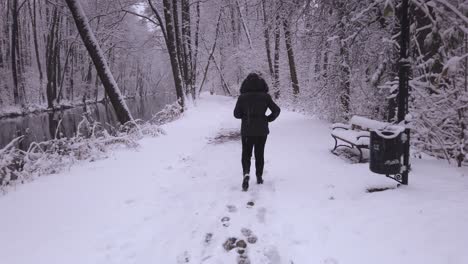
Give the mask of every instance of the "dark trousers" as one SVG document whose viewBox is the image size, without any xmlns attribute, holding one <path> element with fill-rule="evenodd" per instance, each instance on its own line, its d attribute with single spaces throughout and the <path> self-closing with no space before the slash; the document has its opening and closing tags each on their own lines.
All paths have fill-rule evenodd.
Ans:
<svg viewBox="0 0 468 264">
<path fill-rule="evenodd" d="M 244 175 L 251 172 L 250 171 L 252 152 L 254 148 L 256 172 L 256 176 L 263 176 L 264 160 L 264 152 L 265 144 L 268 136 L 242 136 L 242 163 L 243 171 Z"/>
</svg>

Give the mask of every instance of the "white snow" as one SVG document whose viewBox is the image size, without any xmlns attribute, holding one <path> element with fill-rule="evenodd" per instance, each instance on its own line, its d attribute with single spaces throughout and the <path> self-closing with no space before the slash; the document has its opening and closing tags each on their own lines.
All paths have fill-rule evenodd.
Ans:
<svg viewBox="0 0 468 264">
<path fill-rule="evenodd" d="M 458 66 L 461 60 L 465 59 L 468 55 L 468 54 L 466 54 L 462 56 L 456 56 L 452 57 L 446 62 L 444 66 L 443 71 L 447 71 L 451 73 L 453 73 L 457 71 L 458 70 Z"/>
<path fill-rule="evenodd" d="M 396 138 L 402 134 L 405 130 L 405 128 L 404 126 L 396 125 L 389 125 L 382 129 L 380 129 L 374 130 L 379 137 L 387 139 L 392 139 Z"/>
<path fill-rule="evenodd" d="M 389 125 L 389 123 L 382 122 L 377 120 L 373 120 L 365 117 L 355 115 L 350 119 L 349 123 L 353 125 L 359 126 L 365 129 L 370 129 L 374 130 L 381 129 Z"/>
<path fill-rule="evenodd" d="M 380 263 L 426 263 L 468 263 L 468 170 L 451 167 L 442 161 L 414 159 L 409 181 L 411 185 L 381 192 L 367 193 L 366 189 L 372 187 L 395 187 L 396 183 L 382 176 L 371 173 L 367 164 L 354 164 L 329 152 L 334 143 L 327 123 L 285 110 L 271 126 L 266 148 L 265 185 L 258 186 L 252 180 L 249 192 L 241 192 L 240 144 L 238 140 L 219 144 L 208 143 L 220 132 L 238 131 L 240 123 L 232 117 L 234 99 L 204 95 L 196 107 L 190 108 L 181 119 L 163 126 L 168 135 L 141 140 L 141 149 L 116 151 L 108 159 L 75 166 L 66 172 L 47 176 L 22 186 L 0 198 L 0 263 L 10 264 L 159 263 L 236 263 L 236 251 L 225 252 L 222 245 L 227 238 L 233 236 L 241 238 L 241 228 L 249 228 L 258 238 L 258 242 L 248 245 L 247 253 L 252 263 L 328 263 Z M 226 228 L 220 220 L 226 216 L 230 218 Z M 245 206 L 248 201 L 254 201 L 254 206 Z"/>
<path fill-rule="evenodd" d="M 340 128 L 343 129 L 352 129 L 352 126 L 349 124 L 339 123 L 336 123 L 332 124 L 331 128 L 334 129 Z"/>
</svg>

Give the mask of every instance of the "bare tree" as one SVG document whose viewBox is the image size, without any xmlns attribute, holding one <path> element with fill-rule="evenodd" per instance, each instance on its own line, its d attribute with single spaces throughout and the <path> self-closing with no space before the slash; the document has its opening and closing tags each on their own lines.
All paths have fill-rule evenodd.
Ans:
<svg viewBox="0 0 468 264">
<path fill-rule="evenodd" d="M 168 50 L 171 63 L 173 76 L 175 84 L 177 98 L 181 106 L 184 107 L 185 103 L 185 97 L 183 92 L 182 83 L 179 64 L 177 48 L 177 43 L 176 36 L 173 19 L 174 19 L 172 9 L 173 11 L 172 5 L 170 0 L 163 0 L 164 11 L 165 23 L 166 34 L 167 38 L 166 41 L 166 45 Z"/>
<path fill-rule="evenodd" d="M 192 95 L 192 99 L 196 99 L 195 86 L 194 88 L 193 77 L 194 73 L 193 72 L 192 44 L 191 33 L 191 24 L 190 5 L 189 0 L 182 0 L 182 31 L 183 61 L 184 77 L 187 88 Z"/>
<path fill-rule="evenodd" d="M 118 87 L 110 70 L 103 53 L 92 31 L 87 18 L 80 4 L 79 0 L 65 0 L 71 12 L 82 40 L 95 66 L 96 70 L 114 109 L 118 120 L 123 124 L 133 120 L 132 116 Z"/>
<path fill-rule="evenodd" d="M 275 74 L 271 57 L 270 37 L 269 28 L 269 22 L 268 15 L 267 13 L 265 0 L 262 0 L 262 11 L 263 17 L 264 35 L 266 52 L 268 64 L 269 71 L 272 78 L 275 78 Z"/>
<path fill-rule="evenodd" d="M 289 64 L 291 81 L 293 89 L 293 94 L 296 95 L 299 93 L 299 84 L 297 76 L 296 66 L 293 49 L 291 37 L 291 35 L 289 23 L 287 19 L 283 19 L 284 32 L 285 38 L 285 45 L 287 50 L 288 60 Z"/>
<path fill-rule="evenodd" d="M 273 66 L 274 70 L 274 96 L 277 100 L 280 96 L 280 82 L 279 77 L 280 73 L 279 70 L 280 50 L 280 21 L 281 19 L 279 14 L 277 14 L 276 17 L 275 22 L 274 43 L 274 62 Z"/>
</svg>

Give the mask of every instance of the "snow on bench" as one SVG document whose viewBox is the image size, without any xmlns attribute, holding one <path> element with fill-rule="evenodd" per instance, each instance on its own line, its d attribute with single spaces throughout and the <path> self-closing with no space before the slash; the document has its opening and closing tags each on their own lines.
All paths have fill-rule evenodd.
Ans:
<svg viewBox="0 0 468 264">
<path fill-rule="evenodd" d="M 335 141 L 335 145 L 332 151 L 333 152 L 339 147 L 357 148 L 360 154 L 359 162 L 362 162 L 362 149 L 368 149 L 370 142 L 370 131 L 382 129 L 390 125 L 391 124 L 387 123 L 370 119 L 360 116 L 353 116 L 350 120 L 348 124 L 336 123 L 332 125 L 332 130 L 331 135 Z M 338 140 L 339 140 L 344 142 L 348 144 L 338 144 Z"/>
<path fill-rule="evenodd" d="M 356 146 L 367 146 L 369 145 L 370 137 L 370 132 L 366 131 L 343 130 L 342 130 L 336 130 L 332 131 L 332 136 L 334 136 L 347 142 L 351 143 Z"/>
<path fill-rule="evenodd" d="M 362 130 L 366 130 L 368 131 L 382 129 L 391 124 L 388 123 L 379 121 L 378 121 L 359 116 L 353 116 L 349 122 L 352 126 L 357 127 Z"/>
</svg>

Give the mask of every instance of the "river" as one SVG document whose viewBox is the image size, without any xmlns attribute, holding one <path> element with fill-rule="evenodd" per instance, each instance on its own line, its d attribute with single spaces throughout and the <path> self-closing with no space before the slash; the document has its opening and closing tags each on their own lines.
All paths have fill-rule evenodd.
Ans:
<svg viewBox="0 0 468 264">
<path fill-rule="evenodd" d="M 79 123 L 83 118 L 85 108 L 82 106 L 68 109 L 51 112 L 44 112 L 9 118 L 0 118 L 0 149 L 7 145 L 13 139 L 24 134 L 24 138 L 20 144 L 20 149 L 26 150 L 32 142 L 42 142 L 54 138 L 57 131 L 63 137 L 71 137 L 75 135 Z M 153 115 L 163 109 L 166 104 L 172 103 L 175 99 L 163 98 L 160 96 L 149 96 L 145 97 L 125 100 L 132 114 L 135 119 L 147 120 L 151 119 Z M 114 126 L 119 124 L 111 104 L 107 103 L 88 104 L 88 108 L 92 118 L 96 121 L 107 126 Z"/>
</svg>

